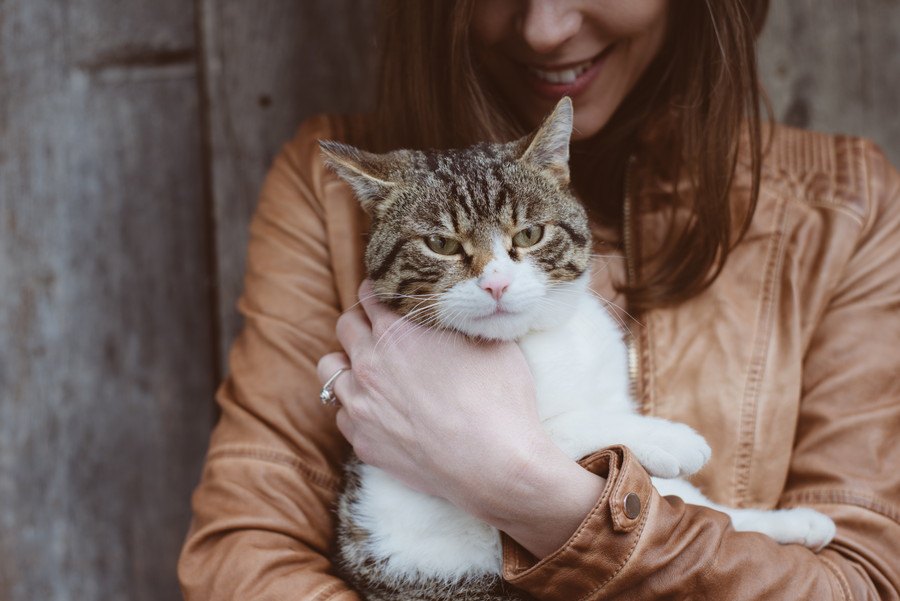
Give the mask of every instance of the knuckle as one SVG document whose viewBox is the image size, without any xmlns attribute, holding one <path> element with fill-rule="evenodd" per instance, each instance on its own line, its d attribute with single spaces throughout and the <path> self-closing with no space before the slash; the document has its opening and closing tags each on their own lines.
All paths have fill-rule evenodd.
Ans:
<svg viewBox="0 0 900 601">
<path fill-rule="evenodd" d="M 363 312 L 359 306 L 347 310 L 340 314 L 337 321 L 337 326 L 341 328 L 347 329 L 355 327 L 360 323 Z"/>
<path fill-rule="evenodd" d="M 345 312 L 340 315 L 337 320 L 335 328 L 336 328 L 336 332 L 341 338 L 348 333 L 351 326 L 352 317 L 351 312 Z"/>
<path fill-rule="evenodd" d="M 365 359 L 357 362 L 353 367 L 354 377 L 359 385 L 365 389 L 374 389 L 378 378 L 378 369 L 368 360 Z"/>
<path fill-rule="evenodd" d="M 370 405 L 364 399 L 360 399 L 353 402 L 345 402 L 344 406 L 346 410 L 348 419 L 355 424 L 364 423 L 370 420 L 372 413 Z"/>
<path fill-rule="evenodd" d="M 334 361 L 336 353 L 330 353 L 321 357 L 318 362 L 316 367 L 317 375 L 320 381 L 324 382 L 327 377 L 329 377 L 329 372 Z"/>
</svg>

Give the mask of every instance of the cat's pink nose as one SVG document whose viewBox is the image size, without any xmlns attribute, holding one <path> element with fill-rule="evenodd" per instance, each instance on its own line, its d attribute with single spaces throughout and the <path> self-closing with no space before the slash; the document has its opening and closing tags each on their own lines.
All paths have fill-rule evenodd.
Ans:
<svg viewBox="0 0 900 601">
<path fill-rule="evenodd" d="M 508 288 L 510 283 L 509 278 L 500 274 L 491 274 L 484 277 L 479 281 L 479 286 L 493 297 L 495 301 L 499 301 Z"/>
</svg>

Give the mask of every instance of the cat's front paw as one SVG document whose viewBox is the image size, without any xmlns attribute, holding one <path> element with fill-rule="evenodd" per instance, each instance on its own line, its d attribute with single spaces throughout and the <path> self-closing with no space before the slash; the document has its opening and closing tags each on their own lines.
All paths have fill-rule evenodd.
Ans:
<svg viewBox="0 0 900 601">
<path fill-rule="evenodd" d="M 818 552 L 834 539 L 836 532 L 836 527 L 834 523 L 828 516 L 809 508 L 794 508 L 774 511 L 760 512 L 735 522 L 736 529 L 744 531 L 754 531 L 766 534 L 781 544 L 800 544 Z"/>
<path fill-rule="evenodd" d="M 659 420 L 646 432 L 646 438 L 632 443 L 629 447 L 638 460 L 651 476 L 665 478 L 674 478 L 688 476 L 697 472 L 704 466 L 711 456 L 711 449 L 704 438 L 688 426 L 678 423 Z"/>
</svg>

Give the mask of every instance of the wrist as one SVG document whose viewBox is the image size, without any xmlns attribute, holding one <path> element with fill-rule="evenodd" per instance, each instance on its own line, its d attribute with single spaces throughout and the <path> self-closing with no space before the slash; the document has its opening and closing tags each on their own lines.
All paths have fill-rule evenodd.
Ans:
<svg viewBox="0 0 900 601">
<path fill-rule="evenodd" d="M 507 534 L 536 557 L 544 557 L 562 546 L 577 529 L 602 495 L 606 484 L 606 479 L 589 472 L 567 456 L 547 438 L 532 446 L 528 451 L 513 457 L 507 482 L 501 491 L 482 505 L 482 513 L 479 517 Z"/>
</svg>

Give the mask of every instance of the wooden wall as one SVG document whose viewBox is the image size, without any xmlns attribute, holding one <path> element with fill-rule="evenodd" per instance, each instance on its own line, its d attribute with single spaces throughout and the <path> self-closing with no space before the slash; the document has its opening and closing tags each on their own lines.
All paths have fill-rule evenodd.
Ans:
<svg viewBox="0 0 900 601">
<path fill-rule="evenodd" d="M 189 495 L 198 475 L 213 416 L 212 396 L 223 369 L 225 351 L 240 325 L 233 306 L 240 289 L 247 224 L 261 179 L 274 154 L 303 118 L 320 111 L 358 110 L 368 104 L 373 81 L 372 27 L 374 3 L 370 0 L 153 0 L 0 0 L 0 601 L 168 600 L 180 598 L 173 568 L 189 517 Z M 795 0 L 773 3 L 773 14 L 761 45 L 761 60 L 778 118 L 806 127 L 863 134 L 877 139 L 900 164 L 900 123 L 895 114 L 900 85 L 900 5 L 896 0 Z"/>
</svg>

